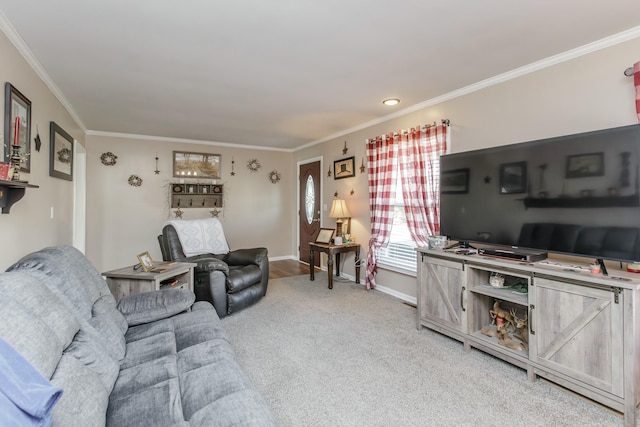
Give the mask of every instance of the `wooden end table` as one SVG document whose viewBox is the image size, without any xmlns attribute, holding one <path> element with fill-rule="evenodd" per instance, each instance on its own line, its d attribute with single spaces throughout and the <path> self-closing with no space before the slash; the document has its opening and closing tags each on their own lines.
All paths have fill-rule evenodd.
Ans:
<svg viewBox="0 0 640 427">
<path fill-rule="evenodd" d="M 328 288 L 333 290 L 333 266 L 334 264 L 333 257 L 335 254 L 336 260 L 336 276 L 340 276 L 340 254 L 348 252 L 355 252 L 355 266 L 356 275 L 355 282 L 360 283 L 360 245 L 356 243 L 348 243 L 340 245 L 317 243 L 309 242 L 310 252 L 309 260 L 310 268 L 310 280 L 315 281 L 314 269 L 314 256 L 316 251 L 326 253 L 328 256 L 327 270 L 328 274 Z"/>
<path fill-rule="evenodd" d="M 157 291 L 161 289 L 176 288 L 190 289 L 193 293 L 194 287 L 194 267 L 198 264 L 185 262 L 162 262 L 157 264 L 154 270 L 146 272 L 142 269 L 136 270 L 131 266 L 121 268 L 102 273 L 106 278 L 108 286 L 111 292 L 117 300 L 129 295 L 145 292 Z"/>
</svg>

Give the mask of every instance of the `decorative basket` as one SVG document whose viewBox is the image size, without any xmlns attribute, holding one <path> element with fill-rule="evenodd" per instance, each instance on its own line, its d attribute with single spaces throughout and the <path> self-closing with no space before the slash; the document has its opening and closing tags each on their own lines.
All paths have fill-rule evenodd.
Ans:
<svg viewBox="0 0 640 427">
<path fill-rule="evenodd" d="M 490 276 L 489 280 L 489 284 L 494 287 L 503 287 L 504 285 L 505 280 L 504 276 L 501 275 L 496 273 L 492 273 Z"/>
<path fill-rule="evenodd" d="M 445 236 L 429 236 L 428 239 L 428 245 L 429 249 L 443 249 L 446 247 L 447 243 L 447 237 Z"/>
</svg>

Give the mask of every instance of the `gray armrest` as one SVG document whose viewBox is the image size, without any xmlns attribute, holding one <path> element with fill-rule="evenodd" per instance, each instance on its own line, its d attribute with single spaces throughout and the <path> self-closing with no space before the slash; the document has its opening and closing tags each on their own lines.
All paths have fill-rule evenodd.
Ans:
<svg viewBox="0 0 640 427">
<path fill-rule="evenodd" d="M 128 322 L 129 326 L 133 326 L 158 320 L 170 317 L 187 310 L 192 306 L 195 301 L 195 294 L 189 290 L 185 289 L 167 289 L 162 290 L 131 295 L 120 299 L 117 304 L 117 308 L 123 315 Z"/>
</svg>

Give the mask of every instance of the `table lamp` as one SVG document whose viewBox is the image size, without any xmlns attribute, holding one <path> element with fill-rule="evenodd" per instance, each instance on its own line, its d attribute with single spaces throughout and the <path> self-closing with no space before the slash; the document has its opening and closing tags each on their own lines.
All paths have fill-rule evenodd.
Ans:
<svg viewBox="0 0 640 427">
<path fill-rule="evenodd" d="M 334 199 L 332 203 L 331 209 L 329 215 L 330 218 L 337 218 L 336 225 L 336 237 L 342 237 L 342 226 L 344 218 L 349 218 L 350 214 L 346 206 L 345 200 L 341 199 Z"/>
</svg>

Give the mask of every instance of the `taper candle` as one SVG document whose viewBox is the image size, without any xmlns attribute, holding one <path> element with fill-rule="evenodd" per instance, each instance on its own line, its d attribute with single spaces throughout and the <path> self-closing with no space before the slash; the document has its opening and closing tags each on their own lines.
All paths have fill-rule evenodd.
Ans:
<svg viewBox="0 0 640 427">
<path fill-rule="evenodd" d="M 18 146 L 19 144 L 19 133 L 20 121 L 20 117 L 16 117 L 15 119 L 14 136 L 14 145 Z"/>
</svg>

